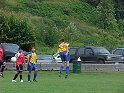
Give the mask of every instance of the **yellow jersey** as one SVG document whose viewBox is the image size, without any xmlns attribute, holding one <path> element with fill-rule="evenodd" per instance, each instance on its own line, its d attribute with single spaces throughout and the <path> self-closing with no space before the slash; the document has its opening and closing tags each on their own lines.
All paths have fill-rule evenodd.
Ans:
<svg viewBox="0 0 124 93">
<path fill-rule="evenodd" d="M 67 49 L 69 45 L 68 43 L 64 43 L 64 42 L 60 44 L 58 49 L 58 53 L 62 52 L 67 51 Z"/>
<path fill-rule="evenodd" d="M 27 55 L 27 60 L 28 58 L 30 62 L 34 64 L 36 64 L 37 60 L 37 56 L 36 53 L 32 53 Z M 30 59 L 30 57 L 31 57 L 31 58 Z"/>
</svg>

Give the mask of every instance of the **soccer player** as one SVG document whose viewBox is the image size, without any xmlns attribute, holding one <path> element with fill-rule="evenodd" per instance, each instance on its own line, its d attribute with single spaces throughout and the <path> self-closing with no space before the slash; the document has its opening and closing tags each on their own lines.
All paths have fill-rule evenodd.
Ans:
<svg viewBox="0 0 124 93">
<path fill-rule="evenodd" d="M 31 76 L 31 72 L 33 69 L 34 73 L 34 76 L 33 81 L 36 82 L 37 82 L 36 77 L 37 79 L 37 74 L 36 65 L 37 59 L 36 50 L 33 46 L 31 53 L 27 55 L 28 63 L 28 68 L 27 66 L 28 72 L 28 82 L 31 82 L 31 78 L 30 80 Z"/>
<path fill-rule="evenodd" d="M 4 69 L 5 69 L 6 64 L 7 63 L 2 60 L 3 56 L 4 53 L 2 48 L 0 48 L 0 76 L 3 77 L 4 77 L 3 74 Z"/>
<path fill-rule="evenodd" d="M 19 47 L 18 52 L 15 56 L 16 58 L 16 73 L 12 81 L 12 82 L 16 82 L 16 79 L 20 73 L 20 82 L 23 82 L 22 74 L 23 70 L 23 64 L 25 61 L 25 57 L 23 53 L 22 54 L 22 49 L 20 48 Z"/>
<path fill-rule="evenodd" d="M 61 77 L 62 71 L 64 67 L 65 65 L 66 67 L 66 74 L 65 78 L 67 78 L 69 73 L 69 64 L 70 58 L 68 48 L 69 44 L 64 42 L 66 41 L 63 39 L 61 39 L 60 42 L 59 49 L 58 47 L 58 52 L 60 55 L 62 61 L 62 65 L 60 66 L 59 77 Z"/>
</svg>

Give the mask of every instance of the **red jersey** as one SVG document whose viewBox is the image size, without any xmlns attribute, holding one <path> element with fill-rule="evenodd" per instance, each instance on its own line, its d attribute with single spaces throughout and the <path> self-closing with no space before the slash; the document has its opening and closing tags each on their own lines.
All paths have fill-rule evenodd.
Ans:
<svg viewBox="0 0 124 93">
<path fill-rule="evenodd" d="M 16 65 L 19 65 L 24 63 L 25 61 L 25 57 L 23 53 L 18 53 L 14 56 L 17 58 L 16 63 Z"/>
<path fill-rule="evenodd" d="M 4 49 L 0 48 L 0 62 L 2 60 L 3 54 L 3 50 Z"/>
</svg>

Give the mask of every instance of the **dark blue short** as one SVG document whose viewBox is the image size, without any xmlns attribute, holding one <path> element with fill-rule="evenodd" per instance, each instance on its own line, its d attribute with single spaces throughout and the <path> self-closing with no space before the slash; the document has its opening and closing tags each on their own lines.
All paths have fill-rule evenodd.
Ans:
<svg viewBox="0 0 124 93">
<path fill-rule="evenodd" d="M 36 68 L 36 65 L 32 63 L 29 64 L 32 64 L 27 66 L 27 70 L 30 71 L 34 70 L 35 72 Z"/>
<path fill-rule="evenodd" d="M 59 54 L 60 56 L 62 61 L 70 61 L 70 55 L 68 55 L 70 54 L 66 55 L 66 52 L 60 52 Z"/>
</svg>

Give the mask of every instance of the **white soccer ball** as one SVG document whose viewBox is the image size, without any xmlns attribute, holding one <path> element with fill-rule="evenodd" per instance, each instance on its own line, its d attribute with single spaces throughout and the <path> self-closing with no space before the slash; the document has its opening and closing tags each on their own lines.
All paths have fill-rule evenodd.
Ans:
<svg viewBox="0 0 124 93">
<path fill-rule="evenodd" d="M 16 62 L 17 58 L 16 60 L 16 57 L 12 57 L 11 60 L 11 62 Z"/>
</svg>

